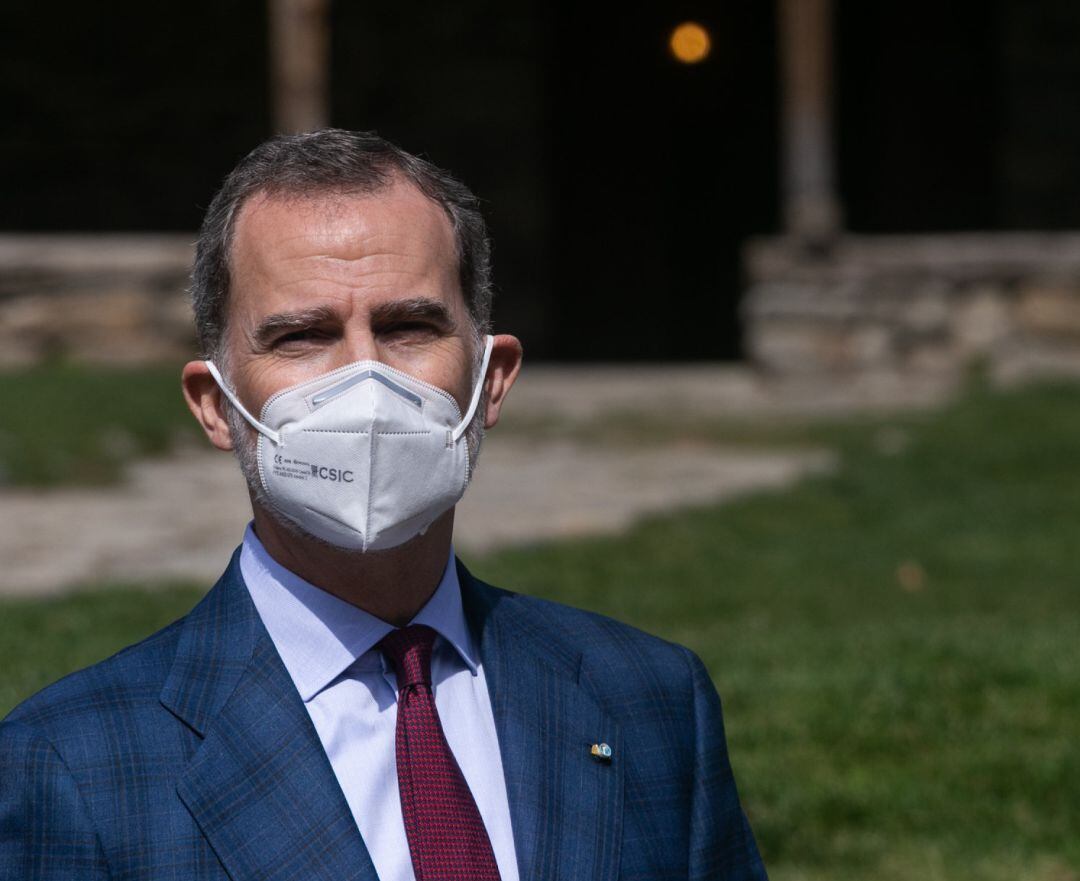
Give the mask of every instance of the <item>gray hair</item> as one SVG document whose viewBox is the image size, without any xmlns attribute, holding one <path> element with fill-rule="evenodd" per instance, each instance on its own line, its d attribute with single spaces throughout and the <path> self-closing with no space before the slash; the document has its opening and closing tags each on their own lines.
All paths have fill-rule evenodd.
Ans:
<svg viewBox="0 0 1080 881">
<path fill-rule="evenodd" d="M 374 133 L 327 129 L 304 134 L 276 136 L 264 142 L 243 158 L 225 179 L 206 212 L 197 241 L 191 291 L 197 337 L 203 358 L 221 360 L 230 285 L 230 254 L 236 219 L 246 201 L 255 194 L 289 197 L 328 194 L 373 194 L 391 185 L 399 175 L 444 209 L 453 227 L 461 291 L 477 337 L 489 331 L 492 294 L 489 238 L 477 198 L 463 183 L 431 163 L 407 152 Z"/>
</svg>

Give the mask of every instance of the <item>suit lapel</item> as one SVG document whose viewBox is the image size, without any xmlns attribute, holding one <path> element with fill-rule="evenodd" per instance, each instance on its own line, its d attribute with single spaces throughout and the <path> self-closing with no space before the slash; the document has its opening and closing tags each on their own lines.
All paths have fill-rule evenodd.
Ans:
<svg viewBox="0 0 1080 881">
<path fill-rule="evenodd" d="M 251 602 L 234 557 L 226 574 L 189 618 L 161 701 L 203 737 L 176 790 L 233 881 L 261 879 L 361 879 L 377 881 L 374 867 L 312 723 Z"/>
<path fill-rule="evenodd" d="M 564 645 L 553 628 L 541 626 L 520 599 L 477 582 L 459 563 L 459 573 L 467 615 L 474 630 L 491 697 L 506 782 L 521 881 L 569 881 L 582 878 L 609 881 L 617 876 L 621 829 L 623 787 L 620 732 L 581 680 L 581 648 Z M 591 744 L 604 742 L 611 746 L 614 759 L 609 763 L 598 762 L 590 753 Z"/>
<path fill-rule="evenodd" d="M 375 870 L 311 721 L 255 610 L 241 578 L 237 553 L 222 579 L 186 620 L 174 664 L 161 696 L 164 705 L 203 739 L 177 786 L 178 793 L 233 881 L 309 879 L 378 881 Z M 565 646 L 554 627 L 544 627 L 521 599 L 477 582 L 458 564 L 464 603 L 488 682 L 506 782 L 521 881 L 613 881 L 618 872 L 623 790 L 620 732 L 583 680 L 581 647 Z M 606 741 L 615 755 L 608 765 L 590 756 L 591 744 Z"/>
</svg>

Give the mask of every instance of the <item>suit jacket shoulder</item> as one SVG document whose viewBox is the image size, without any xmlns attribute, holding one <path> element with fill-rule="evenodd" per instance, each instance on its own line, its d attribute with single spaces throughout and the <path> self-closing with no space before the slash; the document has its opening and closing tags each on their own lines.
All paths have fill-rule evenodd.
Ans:
<svg viewBox="0 0 1080 881">
<path fill-rule="evenodd" d="M 63 738 L 66 731 L 86 725 L 103 712 L 112 714 L 118 706 L 140 703 L 157 703 L 162 684 L 169 671 L 181 629 L 185 619 L 181 618 L 146 638 L 90 666 L 67 675 L 39 691 L 16 706 L 4 720 L 3 724 L 16 722 Z"/>
<path fill-rule="evenodd" d="M 701 661 L 690 649 L 602 614 L 492 586 L 476 578 L 461 567 L 467 607 L 479 605 L 500 606 L 503 614 L 512 619 L 515 630 L 524 643 L 540 647 L 547 661 L 568 672 L 574 672 L 593 693 L 616 713 L 645 694 L 660 698 L 666 703 L 665 713 L 674 705 L 692 703 L 695 688 L 700 686 Z M 485 594 L 480 603 L 469 597 L 472 592 Z"/>
<path fill-rule="evenodd" d="M 251 626 L 244 628 L 244 597 L 235 590 L 235 559 L 217 585 L 183 618 L 100 662 L 63 678 L 19 704 L 0 724 L 0 877 L 82 878 L 105 877 L 199 877 L 198 866 L 219 866 L 207 842 L 197 834 L 176 795 L 177 781 L 200 747 L 199 713 L 185 713 L 176 696 L 186 696 L 188 705 L 197 705 L 199 694 L 218 707 L 252 654 Z"/>
<path fill-rule="evenodd" d="M 467 615 L 488 642 L 502 635 L 482 656 L 494 667 L 493 696 L 497 708 L 504 689 L 529 689 L 527 698 L 516 701 L 526 721 L 544 732 L 531 746 L 539 755 L 550 755 L 554 744 L 580 742 L 582 750 L 603 739 L 612 750 L 610 765 L 621 781 L 623 806 L 617 830 L 621 841 L 620 867 L 627 877 L 761 879 L 766 877 L 754 838 L 740 804 L 727 750 L 720 699 L 702 662 L 691 650 L 605 616 L 496 588 L 479 581 L 459 566 Z M 565 793 L 562 805 L 564 826 L 589 820 L 572 816 L 581 801 L 580 793 Z M 513 758 L 527 775 L 544 776 L 548 769 Z M 562 694 L 569 701 L 561 714 L 551 710 Z M 526 701 L 544 709 L 529 716 Z M 535 796 L 526 783 L 520 786 L 522 794 Z M 586 709 L 586 698 L 596 706 L 595 713 Z M 514 786 L 514 773 L 508 770 L 508 785 Z M 596 868 L 589 877 L 602 877 Z M 589 776 L 573 776 L 578 783 Z"/>
</svg>

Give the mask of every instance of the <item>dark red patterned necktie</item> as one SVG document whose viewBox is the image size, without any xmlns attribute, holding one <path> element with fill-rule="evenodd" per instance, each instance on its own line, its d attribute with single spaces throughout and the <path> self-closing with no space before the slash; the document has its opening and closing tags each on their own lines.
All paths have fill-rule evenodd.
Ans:
<svg viewBox="0 0 1080 881">
<path fill-rule="evenodd" d="M 500 876 L 489 839 L 473 797 L 446 740 L 438 715 L 431 687 L 431 656 L 436 632 L 426 625 L 411 625 L 390 633 L 380 642 L 380 647 L 395 669 L 398 685 L 398 711 L 396 727 L 396 757 L 402 812 L 414 870 L 417 881 L 499 881 Z"/>
</svg>

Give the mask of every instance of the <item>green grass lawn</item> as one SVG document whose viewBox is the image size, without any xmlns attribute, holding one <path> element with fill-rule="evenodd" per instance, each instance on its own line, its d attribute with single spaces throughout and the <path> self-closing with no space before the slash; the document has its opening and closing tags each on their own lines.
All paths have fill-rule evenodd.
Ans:
<svg viewBox="0 0 1080 881">
<path fill-rule="evenodd" d="M 1042 879 L 1080 879 L 1080 601 L 1074 585 L 1080 561 L 1080 388 L 1050 386 L 1005 395 L 977 389 L 942 414 L 802 428 L 801 436 L 836 447 L 842 454 L 839 471 L 787 490 L 650 520 L 622 537 L 546 544 L 467 560 L 477 574 L 496 583 L 598 610 L 692 646 L 707 662 L 724 700 L 728 739 L 741 793 L 773 879 Z M 176 587 L 149 594 L 103 591 L 50 601 L 8 601 L 0 605 L 0 711 L 62 672 L 94 660 L 178 615 L 195 601 L 197 590 Z"/>
<path fill-rule="evenodd" d="M 100 484 L 115 481 L 125 463 L 136 457 L 163 452 L 179 439 L 197 438 L 200 433 L 180 394 L 180 366 L 166 365 L 138 369 L 76 366 L 60 363 L 41 366 L 15 372 L 0 372 L 0 479 L 0 485 Z"/>
</svg>

